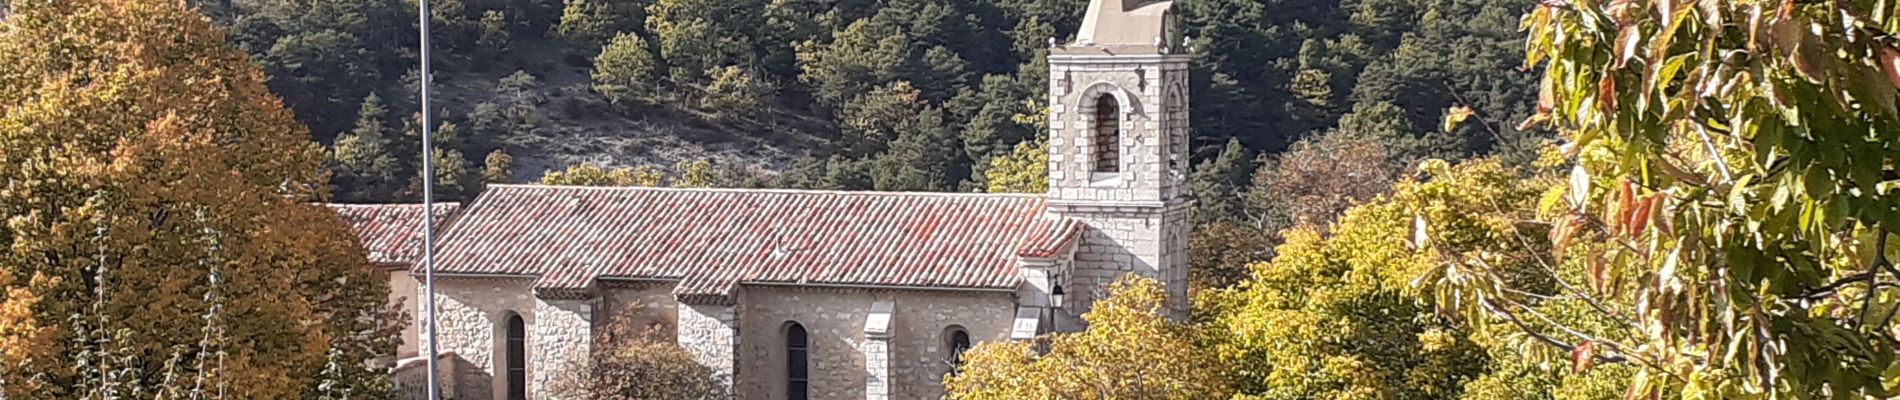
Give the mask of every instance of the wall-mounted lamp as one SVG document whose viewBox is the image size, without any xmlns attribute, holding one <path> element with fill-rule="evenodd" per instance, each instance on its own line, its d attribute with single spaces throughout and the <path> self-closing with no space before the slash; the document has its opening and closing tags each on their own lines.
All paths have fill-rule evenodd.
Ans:
<svg viewBox="0 0 1900 400">
<path fill-rule="evenodd" d="M 1058 283 L 1053 286 L 1053 287 L 1050 293 L 1050 303 L 1053 308 L 1062 308 L 1064 304 L 1065 293 L 1062 286 Z"/>
</svg>

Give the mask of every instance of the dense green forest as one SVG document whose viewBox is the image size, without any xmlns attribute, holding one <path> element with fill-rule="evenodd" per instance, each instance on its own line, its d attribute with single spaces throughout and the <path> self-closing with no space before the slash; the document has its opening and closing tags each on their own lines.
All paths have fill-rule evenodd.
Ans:
<svg viewBox="0 0 1900 400">
<path fill-rule="evenodd" d="M 678 174 L 684 162 L 711 164 L 726 185 L 845 189 L 957 191 L 985 190 L 992 159 L 1046 135 L 1038 117 L 1045 108 L 1047 42 L 1073 34 L 1086 0 L 518 0 L 436 0 L 432 4 L 443 151 L 435 155 L 449 198 L 469 197 L 485 181 L 529 180 L 579 163 L 643 166 Z M 1531 1 L 1425 0 L 1183 0 L 1179 6 L 1196 54 L 1192 108 L 1196 159 L 1228 162 L 1196 177 L 1214 207 L 1233 207 L 1251 185 L 1256 154 L 1277 154 L 1303 138 L 1331 132 L 1377 140 L 1395 166 L 1423 158 L 1495 153 L 1524 160 L 1543 135 L 1510 126 L 1530 113 L 1534 100 L 1533 72 L 1522 70 L 1518 20 Z M 416 7 L 408 0 L 198 0 L 201 10 L 231 29 L 231 39 L 263 66 L 272 87 L 331 151 L 338 201 L 403 201 L 416 197 Z M 1476 121 L 1441 130 L 1440 119 L 1452 107 L 1470 107 Z M 1245 220 L 1238 209 L 1203 215 Z"/>
</svg>

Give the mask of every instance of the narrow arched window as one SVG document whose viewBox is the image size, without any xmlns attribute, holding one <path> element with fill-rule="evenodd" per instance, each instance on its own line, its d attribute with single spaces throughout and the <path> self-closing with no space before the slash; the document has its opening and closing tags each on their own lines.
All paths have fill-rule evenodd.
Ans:
<svg viewBox="0 0 1900 400">
<path fill-rule="evenodd" d="M 1103 95 L 1097 98 L 1094 110 L 1093 142 L 1094 164 L 1093 171 L 1111 173 L 1119 171 L 1121 143 L 1121 126 L 1119 106 L 1116 99 L 1110 95 Z"/>
<path fill-rule="evenodd" d="M 946 336 L 947 361 L 951 366 L 953 375 L 960 368 L 963 363 L 962 355 L 972 347 L 969 333 L 960 327 L 951 327 Z"/>
<path fill-rule="evenodd" d="M 509 314 L 505 323 L 505 368 L 508 400 L 526 400 L 526 386 L 527 378 L 525 344 L 525 325 L 523 319 L 517 314 Z"/>
<path fill-rule="evenodd" d="M 787 358 L 787 400 L 805 400 L 809 399 L 808 339 L 806 330 L 799 323 L 791 322 L 785 329 L 785 342 Z"/>
</svg>

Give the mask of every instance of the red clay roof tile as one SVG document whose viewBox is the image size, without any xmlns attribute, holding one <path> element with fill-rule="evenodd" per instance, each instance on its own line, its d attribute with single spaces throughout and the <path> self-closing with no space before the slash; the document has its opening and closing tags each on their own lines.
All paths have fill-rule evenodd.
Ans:
<svg viewBox="0 0 1900 400">
<path fill-rule="evenodd" d="M 1033 195 L 641 188 L 562 187 L 519 185 L 493 185 L 465 209 L 439 239 L 437 273 L 535 276 L 537 291 L 560 291 L 588 287 L 598 278 L 679 280 L 676 293 L 683 298 L 722 297 L 738 284 L 757 283 L 1007 289 L 1017 285 L 1016 257 L 1067 244 L 1080 222 L 1045 220 L 1045 200 Z"/>
<path fill-rule="evenodd" d="M 369 259 L 373 264 L 407 266 L 416 262 L 421 255 L 422 205 L 418 204 L 326 204 L 341 216 L 350 225 L 368 254 Z M 456 203 L 438 203 L 434 205 L 436 221 L 435 227 L 439 233 L 460 205 Z"/>
</svg>

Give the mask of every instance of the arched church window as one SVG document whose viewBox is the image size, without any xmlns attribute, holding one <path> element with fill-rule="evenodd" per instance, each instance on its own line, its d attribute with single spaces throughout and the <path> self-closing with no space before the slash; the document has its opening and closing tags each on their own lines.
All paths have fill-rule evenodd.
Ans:
<svg viewBox="0 0 1900 400">
<path fill-rule="evenodd" d="M 525 347 L 525 323 L 519 314 L 509 313 L 504 323 L 505 337 L 505 358 L 506 392 L 508 400 L 526 400 L 526 383 L 527 379 Z"/>
<path fill-rule="evenodd" d="M 972 345 L 970 337 L 966 330 L 960 327 L 952 326 L 947 330 L 945 348 L 948 350 L 946 362 L 952 367 L 952 374 L 955 374 L 957 369 L 960 368 L 963 362 L 963 354 L 970 349 Z"/>
<path fill-rule="evenodd" d="M 785 342 L 787 358 L 787 400 L 805 400 L 809 399 L 808 340 L 806 329 L 796 322 L 789 322 L 785 329 Z"/>
<path fill-rule="evenodd" d="M 1112 95 L 1102 95 L 1096 99 L 1094 110 L 1093 142 L 1094 164 L 1094 172 L 1119 172 L 1121 127 L 1119 104 Z"/>
</svg>

